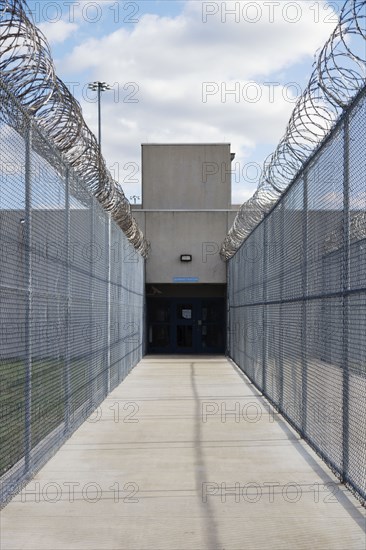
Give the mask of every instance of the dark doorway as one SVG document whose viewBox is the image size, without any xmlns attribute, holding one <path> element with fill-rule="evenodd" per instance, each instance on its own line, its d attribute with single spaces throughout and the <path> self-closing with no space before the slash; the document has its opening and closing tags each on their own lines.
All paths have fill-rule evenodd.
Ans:
<svg viewBox="0 0 366 550">
<path fill-rule="evenodd" d="M 147 330 L 148 342 L 147 348 L 149 353 L 220 354 L 225 353 L 225 298 L 158 298 L 147 298 Z"/>
</svg>

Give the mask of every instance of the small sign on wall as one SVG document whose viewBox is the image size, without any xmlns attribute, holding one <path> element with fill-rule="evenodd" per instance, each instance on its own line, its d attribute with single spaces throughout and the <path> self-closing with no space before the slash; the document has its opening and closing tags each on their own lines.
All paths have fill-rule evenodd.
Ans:
<svg viewBox="0 0 366 550">
<path fill-rule="evenodd" d="M 173 283 L 197 283 L 199 282 L 199 278 L 197 277 L 174 277 L 173 279 Z"/>
</svg>

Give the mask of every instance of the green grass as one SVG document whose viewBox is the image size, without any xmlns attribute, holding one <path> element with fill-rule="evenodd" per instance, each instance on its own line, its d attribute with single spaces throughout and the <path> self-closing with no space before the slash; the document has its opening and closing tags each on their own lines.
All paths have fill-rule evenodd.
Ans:
<svg viewBox="0 0 366 550">
<path fill-rule="evenodd" d="M 0 461 L 0 476 L 3 474 L 24 456 L 25 444 L 25 385 L 26 381 L 24 361 L 19 360 L 0 362 L 0 447 L 2 451 Z M 65 380 L 64 375 L 65 363 L 64 359 L 48 359 L 32 361 L 31 434 L 32 448 L 63 421 L 65 414 Z M 70 388 L 71 392 L 70 405 L 71 413 L 88 400 L 89 389 L 88 384 L 88 360 L 79 360 L 70 363 Z"/>
</svg>

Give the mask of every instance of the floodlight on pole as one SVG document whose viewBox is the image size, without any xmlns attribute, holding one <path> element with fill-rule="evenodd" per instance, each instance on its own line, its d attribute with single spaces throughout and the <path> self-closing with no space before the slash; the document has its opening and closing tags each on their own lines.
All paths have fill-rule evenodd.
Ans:
<svg viewBox="0 0 366 550">
<path fill-rule="evenodd" d="M 107 258 L 107 276 L 106 295 L 105 299 L 107 304 L 105 321 L 107 338 L 106 353 L 105 361 L 107 365 L 111 366 L 111 287 L 110 283 L 111 275 L 111 227 L 111 216 L 108 215 L 105 227 L 105 247 Z M 102 169 L 101 134 L 101 93 L 113 89 L 105 82 L 96 81 L 88 84 L 88 88 L 94 91 L 97 91 L 98 113 L 98 135 L 99 157 L 98 161 L 99 175 L 99 183 L 101 186 L 102 176 Z M 111 380 L 110 376 L 111 372 L 110 368 L 106 368 L 106 393 L 108 394 L 111 389 Z"/>
<path fill-rule="evenodd" d="M 98 141 L 100 153 L 101 151 L 101 93 L 112 89 L 110 85 L 109 85 L 105 82 L 96 81 L 88 84 L 88 88 L 94 91 L 98 91 L 97 103 L 98 101 Z"/>
</svg>

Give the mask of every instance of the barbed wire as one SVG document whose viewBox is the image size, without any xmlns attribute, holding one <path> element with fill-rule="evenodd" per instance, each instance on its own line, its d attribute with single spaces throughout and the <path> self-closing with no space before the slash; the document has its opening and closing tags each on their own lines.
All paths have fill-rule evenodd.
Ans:
<svg viewBox="0 0 366 550">
<path fill-rule="evenodd" d="M 318 55 L 312 75 L 304 92 L 297 102 L 283 137 L 275 150 L 264 163 L 261 179 L 253 196 L 241 206 L 231 227 L 221 247 L 221 256 L 227 260 L 233 256 L 263 218 L 276 203 L 310 157 L 329 133 L 352 100 L 366 84 L 366 0 L 346 0 L 341 10 L 338 24 Z"/>
<path fill-rule="evenodd" d="M 146 258 L 150 247 L 132 214 L 130 204 L 119 184 L 113 178 L 107 167 L 96 139 L 84 120 L 81 107 L 63 82 L 57 77 L 48 42 L 43 34 L 33 23 L 29 16 L 30 12 L 25 0 L 0 0 L 0 76 L 7 89 L 21 104 L 31 116 L 38 126 L 60 152 L 89 190 L 97 199 L 104 209 L 108 211 L 134 247 Z"/>
</svg>

